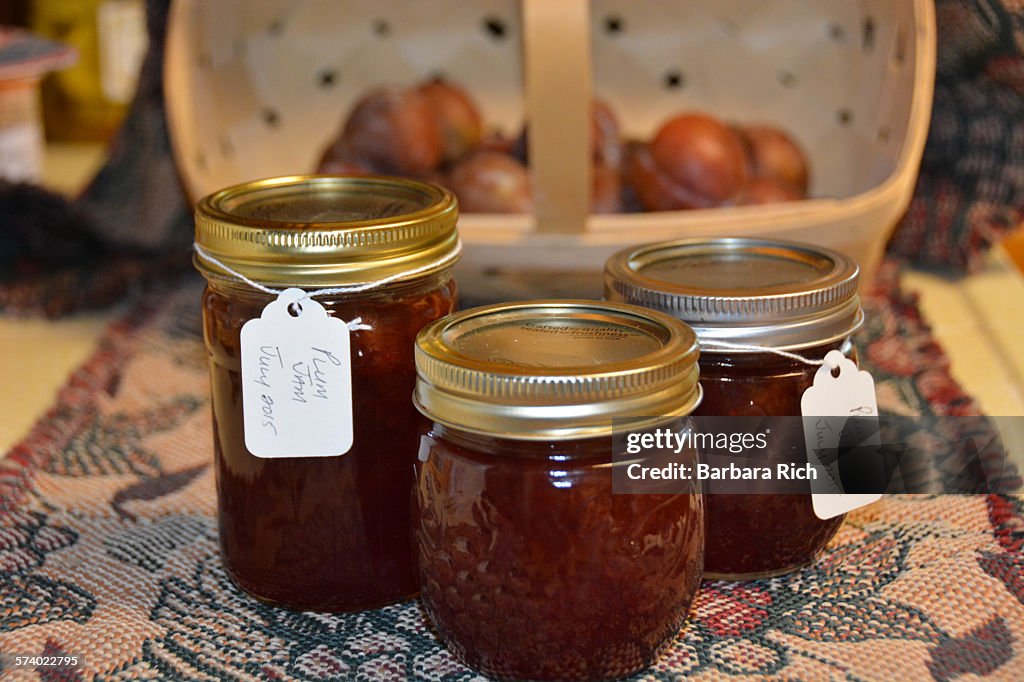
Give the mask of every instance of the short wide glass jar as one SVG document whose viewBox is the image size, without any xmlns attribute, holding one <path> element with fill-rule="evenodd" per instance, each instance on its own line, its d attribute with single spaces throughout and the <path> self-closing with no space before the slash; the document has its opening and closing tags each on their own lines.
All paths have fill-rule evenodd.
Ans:
<svg viewBox="0 0 1024 682">
<path fill-rule="evenodd" d="M 613 420 L 630 419 L 630 432 L 655 424 L 678 430 L 699 402 L 696 337 L 687 326 L 669 317 L 631 306 L 587 301 L 543 301 L 501 304 L 456 313 L 425 328 L 416 339 L 416 405 L 434 423 L 422 438 L 417 472 L 418 520 L 414 521 L 423 604 L 444 642 L 460 660 L 478 671 L 503 679 L 564 680 L 618 678 L 649 666 L 682 625 L 703 573 L 704 504 L 694 485 L 646 494 L 613 493 L 613 474 L 626 464 L 613 433 Z M 680 454 L 678 462 L 693 467 L 693 450 Z"/>
<path fill-rule="evenodd" d="M 858 266 L 845 255 L 812 245 L 774 240 L 738 238 L 696 238 L 625 249 L 609 258 L 605 271 L 605 297 L 662 311 L 691 324 L 701 343 L 701 381 L 705 398 L 695 415 L 710 417 L 800 417 L 802 393 L 812 385 L 818 366 L 772 351 L 785 351 L 813 361 L 821 361 L 829 350 L 840 349 L 857 361 L 849 339 L 864 319 L 858 294 Z M 787 573 L 810 564 L 842 525 L 843 515 L 823 520 L 814 514 L 809 482 L 805 493 L 740 493 L 733 484 L 727 493 L 716 494 L 714 481 L 705 485 L 708 524 L 705 562 L 706 578 L 750 579 Z M 800 420 L 776 420 L 777 430 L 757 464 L 774 468 L 806 451 Z"/>
<path fill-rule="evenodd" d="M 424 420 L 409 402 L 415 380 L 412 346 L 421 327 L 453 311 L 457 293 L 449 270 L 458 253 L 457 203 L 448 191 L 426 183 L 380 177 L 298 176 L 259 181 L 231 187 L 204 198 L 196 207 L 196 265 L 208 281 L 203 297 L 204 331 L 210 365 L 220 540 L 227 573 L 238 586 L 260 600 L 301 610 L 342 611 L 371 608 L 414 596 L 417 590 L 409 531 L 412 480 L 410 473 Z M 243 413 L 243 385 L 256 379 L 242 376 L 240 330 L 276 298 L 239 279 L 239 275 L 274 290 L 297 287 L 308 291 L 366 285 L 366 291 L 332 293 L 315 297 L 331 317 L 361 323 L 350 335 L 353 444 L 343 455 L 320 457 L 256 457 L 246 447 Z"/>
</svg>

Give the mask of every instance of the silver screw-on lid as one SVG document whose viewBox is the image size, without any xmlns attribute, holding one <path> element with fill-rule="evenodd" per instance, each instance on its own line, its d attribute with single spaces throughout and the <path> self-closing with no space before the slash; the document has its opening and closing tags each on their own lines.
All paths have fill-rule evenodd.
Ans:
<svg viewBox="0 0 1024 682">
<path fill-rule="evenodd" d="M 848 256 L 818 246 L 788 241 L 744 238 L 695 238 L 634 247 L 615 253 L 605 266 L 605 297 L 609 300 L 626 302 L 665 312 L 689 324 L 702 342 L 714 341 L 779 348 L 797 348 L 827 343 L 846 337 L 859 327 L 863 319 L 858 292 L 859 267 Z M 704 352 L 715 352 L 714 344 L 706 344 Z"/>
</svg>

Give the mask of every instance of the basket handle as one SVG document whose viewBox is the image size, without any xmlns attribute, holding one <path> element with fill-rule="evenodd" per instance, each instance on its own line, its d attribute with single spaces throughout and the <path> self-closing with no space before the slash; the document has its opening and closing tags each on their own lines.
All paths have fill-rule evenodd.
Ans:
<svg viewBox="0 0 1024 682">
<path fill-rule="evenodd" d="M 591 184 L 590 167 L 591 46 L 590 41 L 590 0 L 522 0 L 523 47 L 527 122 L 529 126 L 529 154 L 532 177 L 536 231 L 540 233 L 583 233 L 589 214 Z"/>
</svg>

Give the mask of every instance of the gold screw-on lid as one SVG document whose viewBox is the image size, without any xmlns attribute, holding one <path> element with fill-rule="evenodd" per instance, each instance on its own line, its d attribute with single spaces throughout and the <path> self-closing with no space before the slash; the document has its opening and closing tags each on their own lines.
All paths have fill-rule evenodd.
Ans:
<svg viewBox="0 0 1024 682">
<path fill-rule="evenodd" d="M 456 227 L 458 208 L 454 195 L 439 186 L 414 180 L 381 176 L 347 176 L 299 175 L 258 180 L 229 187 L 203 198 L 195 208 L 195 241 L 203 251 L 246 277 L 271 286 L 313 287 L 364 283 L 440 262 L 438 269 L 451 266 L 451 261 L 441 262 L 459 249 Z M 198 257 L 195 264 L 204 274 L 229 275 L 222 268 Z M 418 276 L 430 273 L 429 267 Z"/>
<path fill-rule="evenodd" d="M 689 414 L 700 402 L 697 337 L 688 326 L 664 314 L 624 304 L 573 300 L 547 300 L 498 304 L 455 313 L 430 324 L 418 334 L 415 353 L 418 376 L 414 399 L 419 410 L 433 420 L 462 430 L 520 440 L 556 440 L 610 435 L 614 419 L 638 419 L 631 427 Z"/>
<path fill-rule="evenodd" d="M 692 238 L 639 246 L 620 251 L 608 259 L 605 266 L 605 298 L 625 302 L 665 312 L 691 325 L 702 342 L 711 341 L 792 349 L 826 343 L 849 336 L 864 321 L 858 293 L 859 266 L 849 257 L 819 246 L 784 240 L 744 238 Z M 712 345 L 704 352 L 716 352 Z"/>
</svg>

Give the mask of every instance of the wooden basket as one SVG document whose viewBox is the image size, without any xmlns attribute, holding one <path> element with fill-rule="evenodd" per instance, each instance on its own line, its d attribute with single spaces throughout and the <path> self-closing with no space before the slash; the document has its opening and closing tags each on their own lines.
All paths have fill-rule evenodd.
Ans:
<svg viewBox="0 0 1024 682">
<path fill-rule="evenodd" d="M 171 11 L 166 58 L 166 97 L 175 156 L 193 199 L 226 185 L 265 176 L 311 172 L 355 99 L 375 84 L 408 85 L 440 72 L 466 87 L 481 105 L 485 121 L 513 135 L 529 119 L 535 210 L 533 215 L 465 214 L 459 223 L 467 252 L 458 272 L 463 288 L 479 299 L 544 295 L 601 294 L 598 274 L 608 254 L 631 244 L 698 235 L 772 235 L 822 244 L 851 254 L 869 277 L 876 269 L 891 231 L 910 200 L 927 132 L 935 66 L 934 8 L 931 0 L 714 0 L 679 2 L 640 0 L 392 0 L 386 3 L 363 0 L 217 0 L 175 0 Z M 792 132 L 809 153 L 812 172 L 811 199 L 777 205 L 619 215 L 589 215 L 588 103 L 592 92 L 612 104 L 627 137 L 649 138 L 661 122 L 680 110 L 704 110 L 729 121 L 774 123 Z M 562 273 L 563 277 L 536 277 L 537 272 Z"/>
</svg>

